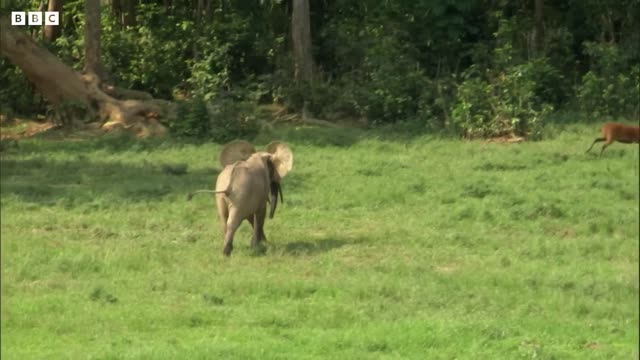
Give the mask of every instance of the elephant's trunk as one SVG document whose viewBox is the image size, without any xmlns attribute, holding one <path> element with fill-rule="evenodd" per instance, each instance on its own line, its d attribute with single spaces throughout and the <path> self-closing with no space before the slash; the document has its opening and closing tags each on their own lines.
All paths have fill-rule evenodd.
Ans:
<svg viewBox="0 0 640 360">
<path fill-rule="evenodd" d="M 269 218 L 273 218 L 277 206 L 278 198 L 279 193 L 282 200 L 282 191 L 279 182 L 273 181 L 270 186 L 271 204 Z"/>
</svg>

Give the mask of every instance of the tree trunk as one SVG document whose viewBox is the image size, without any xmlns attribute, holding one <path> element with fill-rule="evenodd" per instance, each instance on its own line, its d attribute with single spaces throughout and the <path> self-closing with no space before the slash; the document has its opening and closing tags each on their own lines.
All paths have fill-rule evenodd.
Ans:
<svg viewBox="0 0 640 360">
<path fill-rule="evenodd" d="M 20 67 L 25 75 L 48 100 L 52 104 L 56 105 L 66 101 L 75 101 L 88 105 L 89 101 L 84 87 L 77 73 L 63 63 L 56 57 L 45 49 L 36 44 L 27 34 L 10 25 L 10 19 L 3 17 L 0 21 L 0 54 L 4 56 L 12 63 Z"/>
<path fill-rule="evenodd" d="M 103 91 L 95 74 L 91 73 L 81 75 L 65 64 L 47 50 L 38 44 L 25 32 L 19 27 L 11 26 L 10 17 L 0 17 L 0 54 L 22 70 L 25 75 L 54 107 L 64 108 L 68 103 L 85 110 L 85 117 L 93 119 L 98 116 L 104 130 L 119 128 L 131 131 L 140 136 L 162 135 L 166 133 L 166 129 L 157 119 L 175 112 L 175 105 L 169 102 L 155 99 L 142 101 L 138 100 L 118 100 Z M 130 95 L 126 92 L 120 92 L 110 87 L 108 92 Z M 146 98 L 138 92 L 134 93 L 139 98 Z"/>
<path fill-rule="evenodd" d="M 118 23 L 120 30 L 123 26 L 122 21 L 122 7 L 121 0 L 112 0 L 110 4 L 111 8 L 112 15 L 117 19 L 118 19 Z"/>
<path fill-rule="evenodd" d="M 196 9 L 196 13 L 195 18 L 198 23 L 202 21 L 200 20 L 204 17 L 205 7 L 205 1 L 203 0 L 198 0 L 197 2 Z"/>
<path fill-rule="evenodd" d="M 534 56 L 538 57 L 542 55 L 544 51 L 544 0 L 535 0 L 535 19 L 534 42 Z"/>
<path fill-rule="evenodd" d="M 39 33 L 38 28 L 38 27 L 33 26 L 29 26 L 30 30 L 31 37 L 34 39 L 36 39 Z M 44 12 L 47 11 L 47 2 L 43 0 L 38 8 L 39 13 L 40 12 Z M 44 32 L 42 32 L 43 37 L 44 36 Z"/>
<path fill-rule="evenodd" d="M 63 0 L 49 0 L 48 5 L 48 11 L 57 11 L 59 14 L 59 25 L 55 26 L 45 25 L 44 30 L 44 38 L 49 42 L 53 42 L 61 35 L 63 15 Z"/>
<path fill-rule="evenodd" d="M 123 4 L 123 8 L 124 12 L 122 20 L 123 27 L 131 27 L 136 25 L 136 7 L 138 3 L 137 0 L 122 0 Z"/>
<path fill-rule="evenodd" d="M 100 2 L 97 0 L 85 0 L 85 72 L 94 74 L 98 77 L 98 81 L 103 80 L 105 74 L 101 58 L 101 27 Z"/>
<path fill-rule="evenodd" d="M 304 81 L 310 81 L 312 78 L 312 73 L 313 63 L 311 51 L 311 40 L 310 23 L 309 4 L 308 0 L 293 0 L 292 25 L 292 40 L 295 65 L 295 78 L 297 82 Z"/>
<path fill-rule="evenodd" d="M 213 7 L 212 0 L 206 0 L 206 14 L 207 14 L 206 18 L 209 22 L 213 21 Z"/>
</svg>

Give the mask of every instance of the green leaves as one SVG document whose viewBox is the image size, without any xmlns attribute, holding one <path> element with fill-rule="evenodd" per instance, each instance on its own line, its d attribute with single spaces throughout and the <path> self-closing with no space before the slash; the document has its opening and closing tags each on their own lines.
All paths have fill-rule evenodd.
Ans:
<svg viewBox="0 0 640 360">
<path fill-rule="evenodd" d="M 521 65 L 514 66 L 502 72 L 493 72 L 486 78 L 470 77 L 463 81 L 458 88 L 457 100 L 452 111 L 454 126 L 460 130 L 466 137 L 484 137 L 501 136 L 507 134 L 525 135 L 532 139 L 539 139 L 542 135 L 542 126 L 544 117 L 554 108 L 536 93 L 540 81 L 545 79 L 539 77 L 540 68 L 544 68 L 546 63 L 544 59 L 536 59 Z"/>
<path fill-rule="evenodd" d="M 590 69 L 582 78 L 581 84 L 577 86 L 576 91 L 578 100 L 585 110 L 596 116 L 604 115 L 611 116 L 637 116 L 640 112 L 638 101 L 638 90 L 640 86 L 640 65 L 631 66 L 630 56 L 621 49 L 619 45 L 611 44 L 585 43 L 585 51 L 590 55 L 591 63 Z"/>
<path fill-rule="evenodd" d="M 231 100 L 219 100 L 215 105 L 201 97 L 196 97 L 190 100 L 179 102 L 177 117 L 169 121 L 169 128 L 173 135 L 180 138 L 209 139 L 219 143 L 223 143 L 240 138 L 250 140 L 258 133 L 259 127 L 256 118 L 256 106 L 249 102 L 238 102 Z"/>
</svg>

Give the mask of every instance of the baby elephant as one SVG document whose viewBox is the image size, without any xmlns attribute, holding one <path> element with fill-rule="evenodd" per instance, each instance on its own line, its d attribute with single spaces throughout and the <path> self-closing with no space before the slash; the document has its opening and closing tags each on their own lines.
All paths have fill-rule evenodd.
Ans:
<svg viewBox="0 0 640 360">
<path fill-rule="evenodd" d="M 266 147 L 266 151 L 257 152 L 253 145 L 245 141 L 236 140 L 225 145 L 220 155 L 220 162 L 223 168 L 217 179 L 215 191 L 207 190 L 199 190 L 189 195 L 189 200 L 196 193 L 208 192 L 215 193 L 218 212 L 223 225 L 224 241 L 224 255 L 229 256 L 232 252 L 234 235 L 242 221 L 246 219 L 253 227 L 252 247 L 257 247 L 260 241 L 266 240 L 263 227 L 266 215 L 267 203 L 271 203 L 269 217 L 273 218 L 277 205 L 279 195 L 282 202 L 283 200 L 280 182 L 293 167 L 293 155 L 290 149 L 286 144 L 279 142 L 272 142 Z"/>
</svg>

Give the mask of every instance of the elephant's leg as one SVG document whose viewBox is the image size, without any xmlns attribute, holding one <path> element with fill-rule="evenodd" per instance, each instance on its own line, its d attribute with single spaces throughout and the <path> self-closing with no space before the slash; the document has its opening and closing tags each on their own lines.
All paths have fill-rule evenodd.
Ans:
<svg viewBox="0 0 640 360">
<path fill-rule="evenodd" d="M 266 215 L 266 203 L 264 207 L 263 205 L 260 209 L 259 208 L 255 215 L 255 220 L 254 235 L 258 240 L 257 239 L 258 242 L 263 241 L 267 241 L 264 231 L 264 226 Z"/>
<path fill-rule="evenodd" d="M 243 219 L 240 218 L 237 213 L 231 209 L 226 225 L 226 231 L 225 235 L 224 248 L 223 252 L 225 256 L 229 256 L 233 249 L 233 241 L 234 235 Z"/>
<path fill-rule="evenodd" d="M 267 240 L 266 236 L 264 232 L 264 227 L 262 227 L 261 232 L 261 241 L 267 242 Z"/>
<path fill-rule="evenodd" d="M 255 219 L 255 214 L 250 216 L 245 219 L 250 223 L 253 229 L 252 241 L 251 242 L 251 247 L 256 247 L 260 239 L 258 235 L 257 230 Z"/>
<path fill-rule="evenodd" d="M 229 211 L 228 207 L 226 203 L 222 197 L 216 196 L 216 201 L 218 212 L 219 218 L 221 222 L 222 226 L 222 231 L 223 237 L 226 236 L 226 231 L 227 223 L 229 215 Z"/>
</svg>

